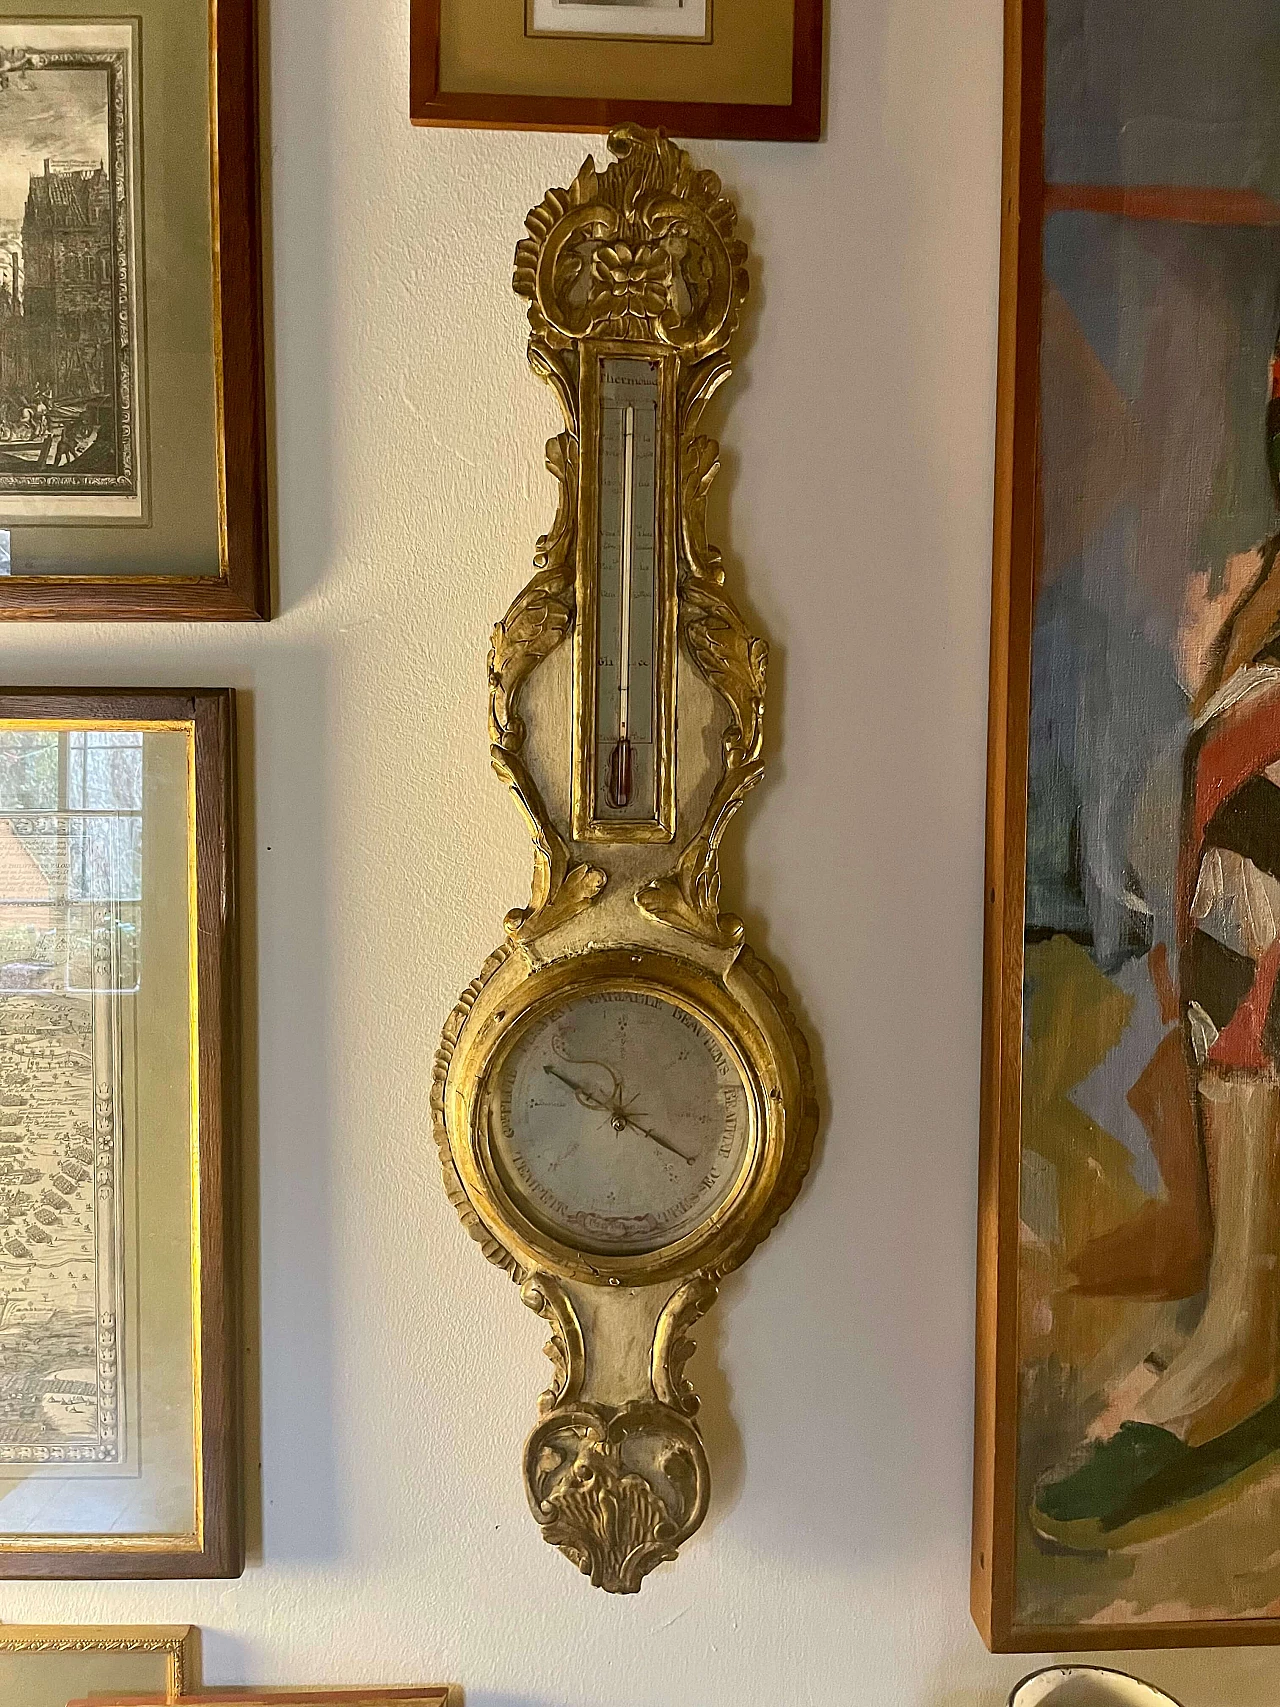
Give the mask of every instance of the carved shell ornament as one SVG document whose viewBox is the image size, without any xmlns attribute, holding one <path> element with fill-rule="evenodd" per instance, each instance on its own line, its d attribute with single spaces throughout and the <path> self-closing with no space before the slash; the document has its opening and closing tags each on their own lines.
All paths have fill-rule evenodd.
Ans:
<svg viewBox="0 0 1280 1707">
<path fill-rule="evenodd" d="M 530 364 L 558 397 L 565 428 L 546 447 L 559 499 L 553 523 L 535 547 L 532 576 L 492 631 L 488 660 L 490 756 L 529 827 L 534 867 L 529 903 L 505 914 L 505 939 L 463 994 L 445 1026 L 431 1081 L 435 1134 L 449 1199 L 485 1256 L 508 1272 L 550 1332 L 545 1349 L 554 1374 L 523 1455 L 526 1498 L 543 1536 L 601 1590 L 632 1594 L 698 1530 L 707 1512 L 711 1475 L 687 1373 L 695 1325 L 714 1304 L 721 1277 L 744 1261 L 794 1200 L 807 1173 L 819 1119 L 809 1048 L 774 972 L 748 946 L 743 921 L 721 909 L 720 845 L 737 809 L 762 775 L 767 644 L 751 631 L 726 587 L 722 556 L 707 538 L 707 496 L 719 469 L 719 446 L 698 429 L 707 402 L 732 371 L 727 353 L 748 291 L 747 252 L 720 182 L 662 134 L 626 125 L 608 138 L 614 160 L 602 171 L 589 157 L 568 189 L 552 189 L 529 215 L 515 257 L 514 291 L 528 302 Z M 620 694 L 633 611 L 645 657 L 650 777 L 649 818 L 613 821 L 583 807 L 583 791 L 602 789 L 601 707 Z M 671 1089 L 688 1059 L 700 1058 L 710 1079 L 681 1104 Z M 637 1041 L 654 1012 L 664 1016 L 670 1053 L 644 1056 Z M 591 1047 L 564 1042 L 575 1024 L 601 1026 Z M 589 1152 L 592 1186 L 570 1182 L 579 1150 Z M 639 605 L 624 567 L 641 552 Z M 551 1157 L 546 1175 L 531 1172 L 530 1145 Z M 649 427 L 635 428 L 637 392 L 647 399 Z M 629 533 L 638 504 L 652 521 Z M 545 1059 L 534 1053 L 543 1034 L 554 1034 Z"/>
</svg>

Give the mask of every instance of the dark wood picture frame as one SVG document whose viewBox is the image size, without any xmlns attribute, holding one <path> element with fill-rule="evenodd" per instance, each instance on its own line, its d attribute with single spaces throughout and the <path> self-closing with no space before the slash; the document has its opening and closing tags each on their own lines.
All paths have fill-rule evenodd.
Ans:
<svg viewBox="0 0 1280 1707">
<path fill-rule="evenodd" d="M 1033 598 L 1041 547 L 1040 397 L 1044 230 L 1047 215 L 1069 210 L 1211 224 L 1276 224 L 1277 207 L 1252 191 L 1048 182 L 1045 161 L 1047 0 L 1006 0 L 1002 220 L 987 792 L 983 1023 L 976 1336 L 975 1451 L 971 1575 L 971 1616 L 993 1652 L 1099 1651 L 1280 1644 L 1280 1617 L 1031 1626 L 1015 1620 L 1018 1499 L 1019 1253 L 1024 938 Z"/>
<path fill-rule="evenodd" d="M 238 1578 L 244 1571 L 238 1264 L 238 1141 L 240 1098 L 240 1041 L 235 698 L 234 690 L 0 688 L 0 719 L 137 721 L 187 723 L 193 729 L 196 917 L 196 993 L 198 1072 L 198 1236 L 200 1287 L 198 1309 L 201 1380 L 200 1546 L 167 1551 L 156 1547 L 48 1550 L 0 1549 L 0 1580 L 80 1580 Z"/>
<path fill-rule="evenodd" d="M 271 614 L 264 305 L 259 130 L 258 0 L 208 0 L 210 39 L 210 126 L 214 147 L 214 340 L 220 468 L 220 574 L 197 577 L 158 575 L 31 575 L 0 578 L 0 620 L 266 620 Z"/>
<path fill-rule="evenodd" d="M 410 116 L 415 125 L 466 128 L 602 133 L 629 122 L 685 138 L 797 141 L 817 141 L 822 136 L 825 0 L 794 0 L 792 99 L 789 105 L 749 104 L 450 92 L 440 89 L 441 9 L 448 0 L 410 0 L 411 61 L 410 84 Z"/>
</svg>

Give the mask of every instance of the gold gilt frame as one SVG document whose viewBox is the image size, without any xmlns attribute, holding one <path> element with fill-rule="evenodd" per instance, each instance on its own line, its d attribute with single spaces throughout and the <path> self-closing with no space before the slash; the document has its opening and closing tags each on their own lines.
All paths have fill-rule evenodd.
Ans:
<svg viewBox="0 0 1280 1707">
<path fill-rule="evenodd" d="M 189 1626 L 0 1626 L 0 1654 L 80 1654 L 161 1653 L 167 1656 L 166 1701 L 176 1703 L 195 1679 L 197 1656 L 197 1631 Z"/>
<path fill-rule="evenodd" d="M 494 629 L 489 659 L 491 760 L 530 826 L 535 869 L 530 904 L 507 914 L 505 938 L 448 1018 L 435 1066 L 431 1104 L 447 1192 L 470 1235 L 520 1285 L 522 1300 L 548 1323 L 554 1378 L 524 1452 L 525 1494 L 543 1534 L 601 1589 L 630 1594 L 700 1526 L 711 1480 L 685 1367 L 694 1348 L 689 1331 L 714 1303 L 721 1277 L 745 1261 L 797 1196 L 810 1162 L 819 1116 L 808 1046 L 773 972 L 746 944 L 743 922 L 720 908 L 719 846 L 729 822 L 761 775 L 766 644 L 750 632 L 726 589 L 720 553 L 707 541 L 705 504 L 719 466 L 718 445 L 698 430 L 705 405 L 732 372 L 727 352 L 748 287 L 746 247 L 735 237 L 736 212 L 718 183 L 662 134 L 624 125 L 608 139 L 615 161 L 602 172 L 589 157 L 571 187 L 547 192 L 516 251 L 514 290 L 529 301 L 531 367 L 557 392 L 566 429 L 547 446 L 547 465 L 561 489 L 557 517 L 535 551 L 535 574 Z M 566 999 L 609 991 L 649 994 L 701 1020 L 734 1064 L 746 1093 L 750 1137 L 728 1196 L 691 1231 L 644 1255 L 579 1250 L 538 1224 L 513 1199 L 492 1156 L 487 1121 L 490 1088 L 524 1030 Z M 662 362 L 659 524 L 663 717 L 662 826 L 597 824 L 585 809 L 593 769 L 600 358 L 615 354 Z M 531 693 L 530 682 L 573 633 L 572 696 L 561 659 Z"/>
</svg>

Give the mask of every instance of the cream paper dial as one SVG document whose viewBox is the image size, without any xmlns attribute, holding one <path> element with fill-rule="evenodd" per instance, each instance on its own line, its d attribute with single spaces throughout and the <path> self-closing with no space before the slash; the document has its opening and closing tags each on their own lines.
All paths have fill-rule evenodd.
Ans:
<svg viewBox="0 0 1280 1707">
<path fill-rule="evenodd" d="M 697 1229 L 727 1200 L 741 1174 L 751 1136 L 750 1096 L 734 1054 L 719 1033 L 700 1017 L 655 993 L 619 988 L 575 995 L 542 1012 L 517 1038 L 499 1069 L 490 1109 L 491 1155 L 507 1192 L 534 1224 L 576 1249 L 606 1254 L 644 1254 L 669 1246 Z"/>
</svg>

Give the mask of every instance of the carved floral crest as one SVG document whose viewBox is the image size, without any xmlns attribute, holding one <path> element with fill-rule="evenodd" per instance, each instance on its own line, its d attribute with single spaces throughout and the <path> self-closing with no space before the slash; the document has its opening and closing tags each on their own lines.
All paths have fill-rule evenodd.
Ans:
<svg viewBox="0 0 1280 1707">
<path fill-rule="evenodd" d="M 734 237 L 737 215 L 714 172 L 695 170 L 688 154 L 662 134 L 626 124 L 610 133 L 608 146 L 617 159 L 602 173 L 589 156 L 569 189 L 552 189 L 526 220 L 528 235 L 517 247 L 513 285 L 517 294 L 530 300 L 529 318 L 535 338 L 558 350 L 591 336 L 659 342 L 697 359 L 726 347 L 736 329 L 749 284 L 746 246 Z"/>
</svg>

